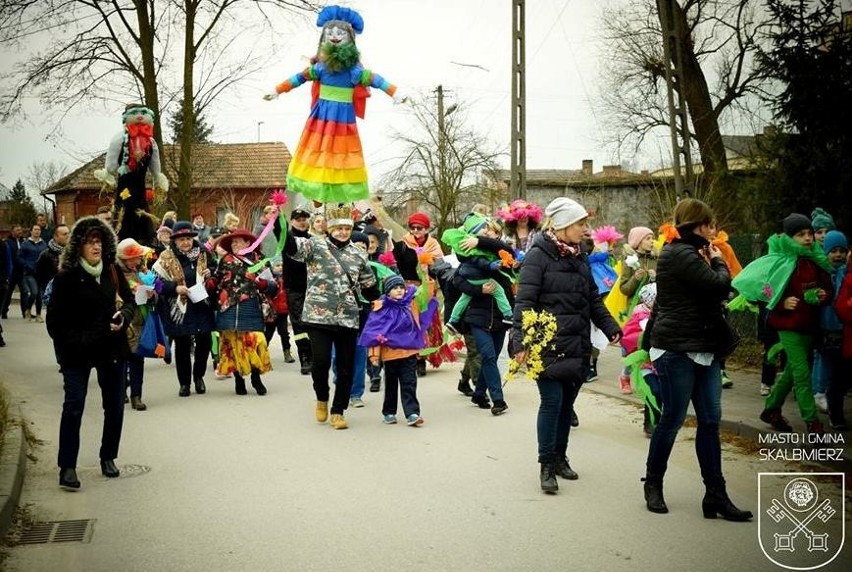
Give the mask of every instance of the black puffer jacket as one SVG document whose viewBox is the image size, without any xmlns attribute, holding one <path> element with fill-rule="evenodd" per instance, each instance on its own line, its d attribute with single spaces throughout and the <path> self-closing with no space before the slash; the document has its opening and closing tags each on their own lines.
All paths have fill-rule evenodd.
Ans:
<svg viewBox="0 0 852 572">
<path fill-rule="evenodd" d="M 133 295 L 122 271 L 115 266 L 116 245 L 117 241 L 113 230 L 97 217 L 86 217 L 77 221 L 72 230 L 68 246 L 61 255 L 59 272 L 54 279 L 52 292 L 48 306 L 46 322 L 48 333 L 54 341 L 59 363 L 63 367 L 89 367 L 112 360 L 123 358 L 130 352 L 125 329 L 114 333 L 110 329 L 110 322 L 116 311 L 116 292 L 122 301 L 121 310 L 125 326 L 131 323 L 136 307 Z M 102 244 L 103 269 L 98 281 L 80 266 L 82 243 L 89 229 L 98 228 L 104 237 Z"/>
<path fill-rule="evenodd" d="M 722 258 L 713 258 L 709 265 L 699 251 L 709 245 L 707 240 L 692 233 L 681 232 L 682 237 L 665 246 L 657 263 L 657 294 L 654 311 L 654 319 L 650 337 L 651 346 L 662 350 L 682 352 L 713 352 L 716 347 L 716 337 L 713 332 L 722 315 L 722 302 L 727 299 L 731 280 L 727 266 Z"/>
<path fill-rule="evenodd" d="M 502 322 L 503 318 L 493 295 L 482 293 L 482 286 L 472 284 L 458 273 L 454 272 L 451 285 L 460 292 L 468 294 L 471 299 L 462 319 L 468 327 L 476 327 L 491 331 L 505 330 L 509 327 Z M 487 277 L 494 280 L 505 292 L 510 305 L 514 302 L 511 284 L 508 278 L 499 272 L 494 271 Z"/>
<path fill-rule="evenodd" d="M 513 343 L 522 348 L 523 333 L 522 328 L 522 312 L 528 310 L 546 311 L 556 316 L 558 328 L 554 341 L 555 350 L 544 351 L 545 358 L 581 358 L 585 360 L 591 354 L 590 321 L 603 331 L 609 340 L 621 332 L 618 325 L 603 304 L 592 276 L 586 255 L 572 256 L 560 256 L 555 244 L 546 234 L 542 233 L 535 238 L 533 245 L 528 252 L 521 268 L 519 289 L 514 307 L 514 317 Z"/>
</svg>

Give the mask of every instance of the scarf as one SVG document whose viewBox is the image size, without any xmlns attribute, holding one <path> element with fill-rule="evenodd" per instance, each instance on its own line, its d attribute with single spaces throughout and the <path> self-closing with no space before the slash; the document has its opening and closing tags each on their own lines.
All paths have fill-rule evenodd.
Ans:
<svg viewBox="0 0 852 572">
<path fill-rule="evenodd" d="M 92 276 L 97 280 L 99 279 L 103 269 L 103 260 L 99 261 L 97 265 L 90 265 L 85 259 L 81 258 L 80 261 L 80 265 L 86 272 Z"/>
<path fill-rule="evenodd" d="M 179 285 L 186 285 L 186 280 L 181 263 L 174 249 L 168 248 L 162 253 L 152 269 L 162 279 L 175 282 Z M 187 297 L 179 295 L 168 300 L 170 316 L 175 325 L 182 324 L 187 307 Z M 201 275 L 207 267 L 207 256 L 200 256 L 201 248 L 196 243 L 188 253 L 181 253 L 191 261 L 197 261 L 196 270 L 197 274 Z"/>
<path fill-rule="evenodd" d="M 560 257 L 577 257 L 580 253 L 579 245 L 573 245 L 565 242 L 557 238 L 551 229 L 549 229 L 543 232 L 554 244 Z"/>
<path fill-rule="evenodd" d="M 48 243 L 48 248 L 52 251 L 58 254 L 62 252 L 64 250 L 64 246 L 59 245 L 54 239 L 51 239 Z"/>
</svg>

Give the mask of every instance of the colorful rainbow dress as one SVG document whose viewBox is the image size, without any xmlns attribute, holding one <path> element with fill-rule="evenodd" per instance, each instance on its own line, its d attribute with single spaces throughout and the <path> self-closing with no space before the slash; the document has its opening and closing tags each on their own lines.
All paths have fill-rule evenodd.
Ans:
<svg viewBox="0 0 852 572">
<path fill-rule="evenodd" d="M 363 117 L 364 105 L 368 86 L 380 89 L 392 97 L 397 87 L 358 64 L 347 70 L 336 72 L 329 71 L 323 62 L 317 62 L 276 87 L 277 94 L 287 92 L 309 81 L 314 82 L 313 102 L 309 116 L 288 170 L 287 185 L 289 190 L 321 203 L 350 202 L 369 198 L 366 167 L 356 123 L 356 116 Z"/>
</svg>

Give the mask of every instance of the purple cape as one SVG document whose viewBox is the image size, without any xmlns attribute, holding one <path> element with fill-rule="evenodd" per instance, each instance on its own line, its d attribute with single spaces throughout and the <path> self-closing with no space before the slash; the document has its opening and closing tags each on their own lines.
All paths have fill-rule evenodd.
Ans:
<svg viewBox="0 0 852 572">
<path fill-rule="evenodd" d="M 425 334 L 434 317 L 437 310 L 437 300 L 431 299 L 427 308 L 420 315 L 419 326 L 410 307 L 416 292 L 416 287 L 408 286 L 405 295 L 399 300 L 393 300 L 386 295 L 382 295 L 382 307 L 370 313 L 359 339 L 358 344 L 363 347 L 373 347 L 382 345 L 395 349 L 422 349 L 426 346 Z"/>
</svg>

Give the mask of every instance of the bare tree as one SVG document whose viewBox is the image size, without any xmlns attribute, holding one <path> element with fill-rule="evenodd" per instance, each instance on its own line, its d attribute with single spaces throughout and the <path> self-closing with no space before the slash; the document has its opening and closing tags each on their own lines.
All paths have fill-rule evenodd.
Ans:
<svg viewBox="0 0 852 572">
<path fill-rule="evenodd" d="M 769 20 L 760 0 L 685 0 L 672 2 L 683 51 L 683 85 L 678 86 L 682 100 L 686 102 L 693 137 L 701 158 L 703 183 L 692 192 L 720 208 L 728 192 L 728 166 L 719 125 L 739 125 L 756 123 L 759 118 L 758 96 L 767 88 L 765 78 L 751 64 Z M 621 9 L 604 10 L 607 70 L 602 91 L 601 108 L 612 138 L 609 142 L 620 150 L 638 148 L 649 137 L 662 134 L 669 124 L 665 82 L 666 63 L 663 59 L 663 44 L 657 0 L 630 0 Z"/>
<path fill-rule="evenodd" d="M 403 202 L 430 210 L 435 217 L 438 235 L 467 212 L 474 203 L 482 201 L 494 202 L 500 200 L 494 190 L 486 185 L 481 175 L 486 171 L 495 169 L 497 160 L 502 154 L 488 142 L 486 138 L 468 127 L 465 120 L 464 104 L 459 101 L 451 114 L 440 117 L 434 106 L 421 102 L 412 105 L 419 129 L 413 132 L 396 132 L 393 139 L 405 150 L 398 167 L 383 179 L 382 187 L 388 189 L 383 198 L 391 209 Z"/>
<path fill-rule="evenodd" d="M 184 126 L 181 140 L 193 141 L 194 112 L 201 112 L 223 92 L 259 69 L 273 54 L 269 46 L 258 45 L 255 51 L 241 54 L 230 48 L 250 23 L 254 34 L 266 33 L 273 38 L 271 11 L 302 15 L 318 10 L 318 3 L 308 0 L 39 0 L 0 1 L 0 46 L 28 48 L 42 43 L 47 47 L 18 63 L 11 72 L 0 76 L 0 120 L 6 121 L 21 113 L 24 97 L 37 96 L 44 107 L 59 110 L 60 120 L 71 109 L 97 101 L 125 104 L 130 99 L 140 99 L 155 112 L 155 139 L 162 149 L 162 118 L 164 110 L 175 102 L 182 101 Z M 168 200 L 182 216 L 188 215 L 189 195 L 192 184 L 192 145 L 184 145 L 186 156 L 175 168 L 180 177 Z M 183 41 L 182 58 L 176 58 L 175 39 Z"/>
</svg>

